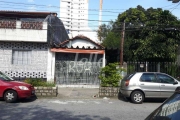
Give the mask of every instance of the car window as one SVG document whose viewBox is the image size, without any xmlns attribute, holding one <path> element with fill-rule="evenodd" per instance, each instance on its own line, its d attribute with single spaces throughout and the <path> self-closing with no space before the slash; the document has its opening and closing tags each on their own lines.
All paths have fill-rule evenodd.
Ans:
<svg viewBox="0 0 180 120">
<path fill-rule="evenodd" d="M 157 82 L 156 78 L 154 73 L 143 73 L 140 79 L 141 82 Z"/>
<path fill-rule="evenodd" d="M 9 81 L 10 80 L 14 80 L 3 73 L 1 72 L 0 72 L 0 80 Z"/>
<path fill-rule="evenodd" d="M 166 101 L 165 101 L 163 105 L 157 109 L 151 117 L 152 118 L 153 116 L 153 119 L 151 120 L 178 120 L 180 117 L 180 94 L 174 94 L 171 98 Z"/>
<path fill-rule="evenodd" d="M 125 76 L 122 80 L 122 81 L 129 80 L 133 77 L 134 74 L 129 74 Z"/>
<path fill-rule="evenodd" d="M 174 79 L 167 75 L 163 74 L 157 74 L 157 76 L 158 80 L 162 83 L 173 84 L 175 82 Z"/>
</svg>

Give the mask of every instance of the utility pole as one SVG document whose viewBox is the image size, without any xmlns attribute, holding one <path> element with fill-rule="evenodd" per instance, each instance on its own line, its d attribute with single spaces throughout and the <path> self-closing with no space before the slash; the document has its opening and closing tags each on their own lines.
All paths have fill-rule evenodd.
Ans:
<svg viewBox="0 0 180 120">
<path fill-rule="evenodd" d="M 102 23 L 102 10 L 103 0 L 100 0 L 99 11 L 99 29 L 100 35 L 102 31 L 102 25 L 101 27 Z M 101 37 L 101 35 L 99 37 L 99 41 L 102 42 Z"/>
<path fill-rule="evenodd" d="M 123 50 L 124 46 L 124 42 L 125 30 L 125 19 L 123 23 L 122 34 L 120 48 L 120 65 L 122 68 L 123 64 L 123 54 L 124 48 Z"/>
</svg>

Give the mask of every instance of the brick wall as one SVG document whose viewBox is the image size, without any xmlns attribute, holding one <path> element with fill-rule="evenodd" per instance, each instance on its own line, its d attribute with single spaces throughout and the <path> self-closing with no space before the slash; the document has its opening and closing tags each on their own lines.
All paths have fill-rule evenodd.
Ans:
<svg viewBox="0 0 180 120">
<path fill-rule="evenodd" d="M 40 96 L 45 97 L 56 97 L 58 93 L 58 87 L 35 87 L 35 93 L 37 97 L 42 97 Z"/>
</svg>

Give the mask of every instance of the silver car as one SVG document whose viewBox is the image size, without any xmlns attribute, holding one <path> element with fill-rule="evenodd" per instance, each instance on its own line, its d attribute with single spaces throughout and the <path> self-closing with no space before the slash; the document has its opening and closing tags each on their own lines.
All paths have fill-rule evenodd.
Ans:
<svg viewBox="0 0 180 120">
<path fill-rule="evenodd" d="M 121 81 L 121 86 L 120 90 L 121 94 L 127 98 L 130 98 L 132 102 L 139 104 L 143 102 L 145 98 L 167 98 L 171 96 L 174 92 L 177 87 L 180 86 L 180 82 L 178 80 L 167 74 L 158 72 L 136 72 L 138 73 L 131 74 L 124 77 Z"/>
</svg>

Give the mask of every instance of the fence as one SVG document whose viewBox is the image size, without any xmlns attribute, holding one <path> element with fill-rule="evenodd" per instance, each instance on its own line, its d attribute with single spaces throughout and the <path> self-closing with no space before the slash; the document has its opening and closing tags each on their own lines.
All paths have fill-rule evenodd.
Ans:
<svg viewBox="0 0 180 120">
<path fill-rule="evenodd" d="M 172 62 L 132 62 L 128 61 L 127 64 L 127 73 L 130 74 L 128 73 L 139 72 L 161 72 L 166 73 L 174 77 L 179 77 L 180 75 L 180 65 L 176 64 L 178 63 Z"/>
</svg>

